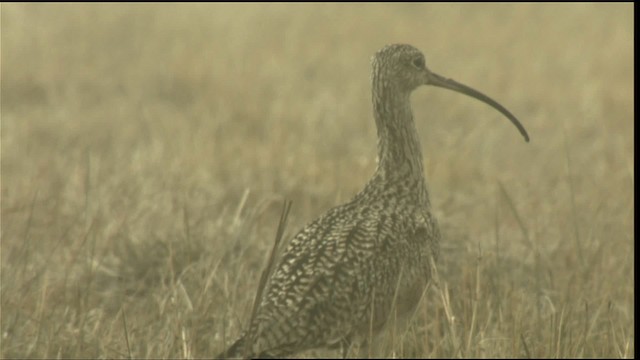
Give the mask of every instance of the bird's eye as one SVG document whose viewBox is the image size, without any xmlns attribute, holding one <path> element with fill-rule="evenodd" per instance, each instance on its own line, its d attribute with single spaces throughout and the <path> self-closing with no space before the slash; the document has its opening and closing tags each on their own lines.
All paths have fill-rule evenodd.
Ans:
<svg viewBox="0 0 640 360">
<path fill-rule="evenodd" d="M 419 69 L 423 69 L 425 66 L 425 62 L 424 58 L 420 57 L 413 59 L 412 63 L 415 67 Z"/>
</svg>

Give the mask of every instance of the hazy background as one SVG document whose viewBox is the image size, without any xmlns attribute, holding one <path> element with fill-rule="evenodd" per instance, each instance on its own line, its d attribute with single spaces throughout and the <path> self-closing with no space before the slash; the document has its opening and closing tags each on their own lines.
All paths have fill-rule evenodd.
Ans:
<svg viewBox="0 0 640 360">
<path fill-rule="evenodd" d="M 633 8 L 631 4 L 349 4 L 227 4 L 133 5 L 111 4 L 1 4 L 1 343 L 2 357 L 211 357 L 237 336 L 246 323 L 265 255 L 271 247 L 283 199 L 294 200 L 288 228 L 289 235 L 328 209 L 352 198 L 375 170 L 376 133 L 370 105 L 370 55 L 386 44 L 400 42 L 414 45 L 425 53 L 429 68 L 488 94 L 516 114 L 532 138 L 527 145 L 512 125 L 496 111 L 472 98 L 425 86 L 411 96 L 433 205 L 444 234 L 440 261 L 441 285 L 425 299 L 406 337 L 387 336 L 384 356 L 453 357 L 634 357 L 634 211 Z"/>
</svg>

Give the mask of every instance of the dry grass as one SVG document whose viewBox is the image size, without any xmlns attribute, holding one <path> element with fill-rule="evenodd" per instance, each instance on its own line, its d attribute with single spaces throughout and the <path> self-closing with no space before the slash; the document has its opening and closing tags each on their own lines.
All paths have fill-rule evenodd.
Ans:
<svg viewBox="0 0 640 360">
<path fill-rule="evenodd" d="M 383 334 L 380 357 L 634 357 L 634 209 L 633 10 L 631 4 L 509 5 L 46 5 L 2 4 L 1 162 L 2 188 L 1 344 L 3 357 L 119 358 L 124 357 L 211 357 L 237 336 L 248 319 L 258 280 L 274 237 L 283 200 L 293 200 L 287 235 L 329 208 L 353 197 L 375 169 L 375 130 L 369 100 L 369 57 L 384 44 L 404 41 L 424 50 L 431 69 L 488 93 L 516 114 L 528 129 L 533 141 L 528 145 L 502 115 L 472 99 L 431 88 L 416 91 L 413 100 L 434 207 L 444 232 L 439 285 L 427 294 L 406 334 Z"/>
</svg>

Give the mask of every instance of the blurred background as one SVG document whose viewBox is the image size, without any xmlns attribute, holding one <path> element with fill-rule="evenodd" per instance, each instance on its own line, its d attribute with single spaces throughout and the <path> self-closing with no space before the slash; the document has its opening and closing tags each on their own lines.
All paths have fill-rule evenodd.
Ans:
<svg viewBox="0 0 640 360">
<path fill-rule="evenodd" d="M 532 140 L 526 144 L 513 126 L 495 110 L 468 97 L 424 86 L 411 97 L 434 211 L 443 229 L 441 269 L 452 303 L 429 297 L 404 342 L 391 344 L 384 356 L 453 357 L 634 357 L 634 233 L 634 102 L 633 7 L 629 4 L 1 4 L 1 327 L 2 357 L 211 357 L 238 334 L 245 324 L 264 261 L 271 246 L 283 199 L 293 200 L 288 236 L 307 222 L 355 195 L 375 170 L 376 136 L 370 101 L 370 55 L 388 43 L 409 43 L 424 51 L 429 69 L 486 93 L 514 113 L 526 127 Z"/>
</svg>

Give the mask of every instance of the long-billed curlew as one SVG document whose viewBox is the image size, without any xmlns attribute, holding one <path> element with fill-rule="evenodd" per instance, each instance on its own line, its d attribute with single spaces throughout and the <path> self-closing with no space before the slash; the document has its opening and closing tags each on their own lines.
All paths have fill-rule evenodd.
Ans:
<svg viewBox="0 0 640 360">
<path fill-rule="evenodd" d="M 429 281 L 432 263 L 438 256 L 440 235 L 436 220 L 432 214 L 423 171 L 423 159 L 410 104 L 410 93 L 421 85 L 433 85 L 465 94 L 484 102 L 501 112 L 515 125 L 527 142 L 529 138 L 523 126 L 508 110 L 487 96 L 469 87 L 431 72 L 426 66 L 423 54 L 411 45 L 396 44 L 383 47 L 372 57 L 372 99 L 378 138 L 378 163 L 376 171 L 364 188 L 350 202 L 334 208 L 307 225 L 293 237 L 278 263 L 259 302 L 256 315 L 244 334 L 218 357 L 281 357 L 309 349 L 332 346 L 376 333 L 384 327 L 392 311 L 399 317 L 411 314 Z"/>
</svg>

